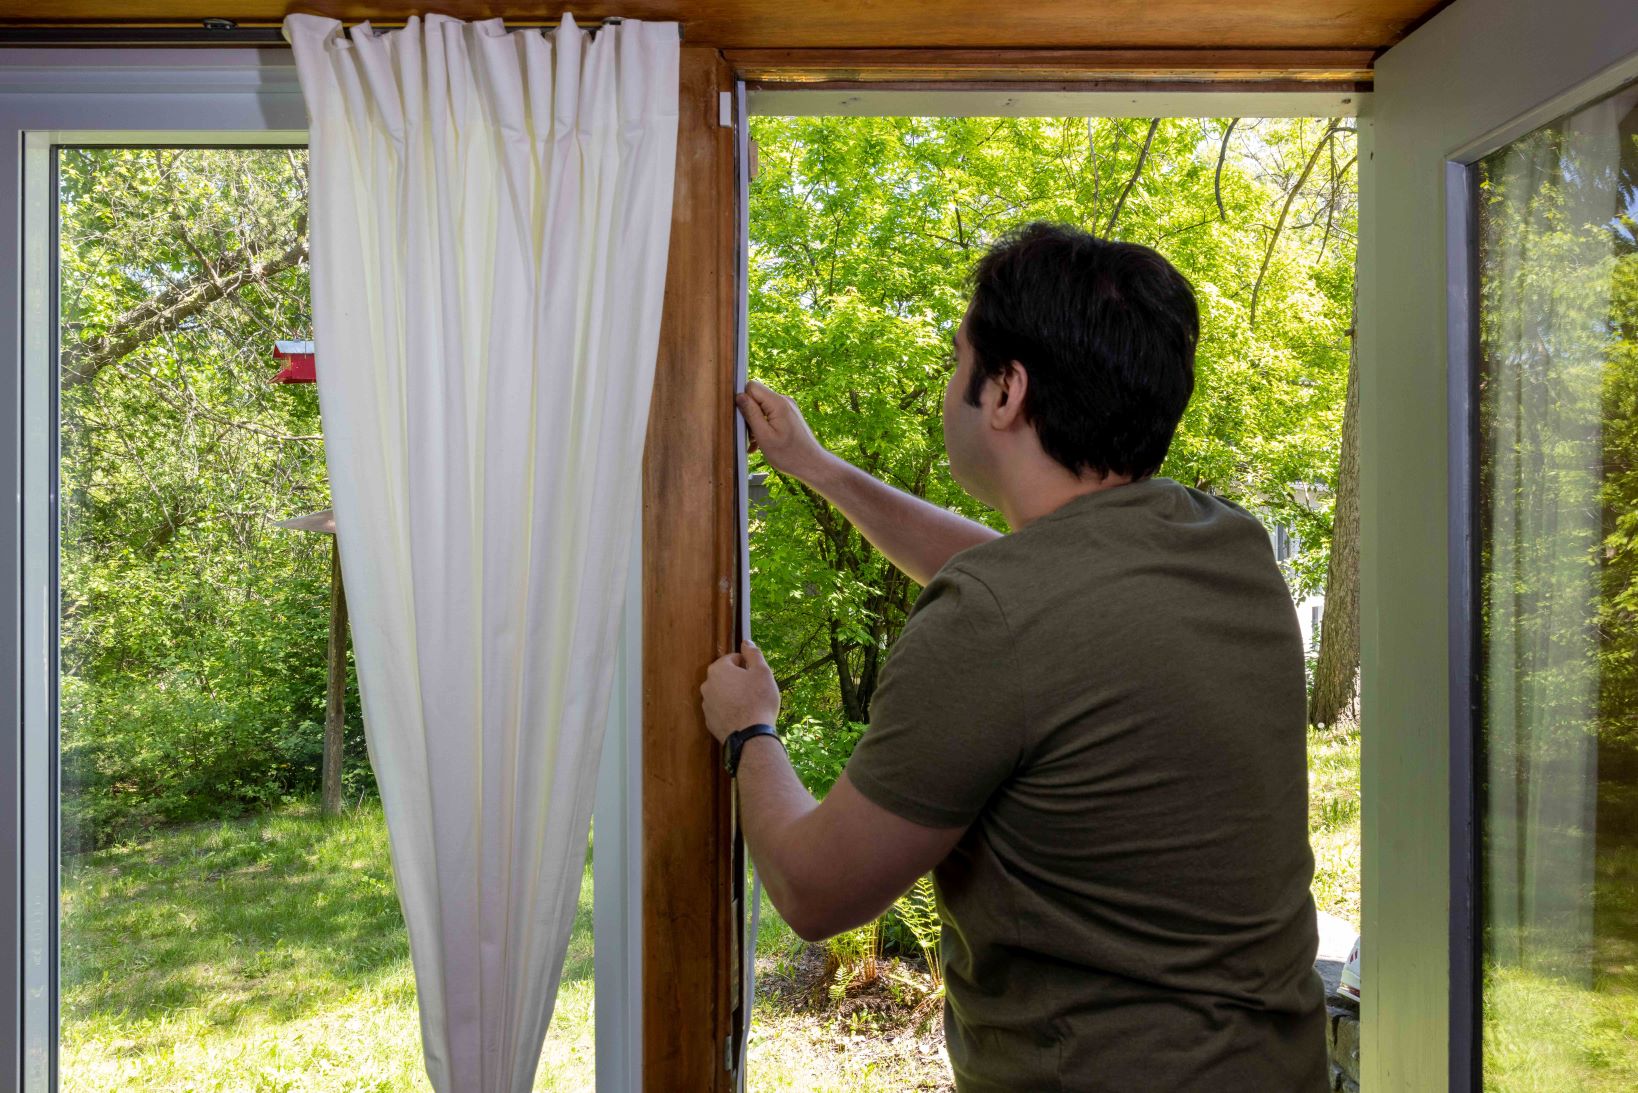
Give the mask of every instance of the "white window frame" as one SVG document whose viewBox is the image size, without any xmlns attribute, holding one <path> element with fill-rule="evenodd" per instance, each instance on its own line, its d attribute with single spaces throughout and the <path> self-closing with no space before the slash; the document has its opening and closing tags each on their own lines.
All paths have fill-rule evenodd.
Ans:
<svg viewBox="0 0 1638 1093">
<path fill-rule="evenodd" d="M 0 508 L 0 833 L 0 1043 L 6 1047 L 0 1069 L 0 1093 L 54 1093 L 58 1086 L 58 953 L 56 460 L 58 420 L 55 383 L 55 211 L 51 188 L 56 147 L 63 144 L 307 144 L 306 115 L 290 52 L 280 49 L 132 49 L 0 49 L 0 478 L 7 500 Z M 634 1091 L 641 1081 L 641 1033 L 641 550 L 633 552 L 617 677 L 595 803 L 594 906 L 597 1087 L 600 1091 Z"/>
</svg>

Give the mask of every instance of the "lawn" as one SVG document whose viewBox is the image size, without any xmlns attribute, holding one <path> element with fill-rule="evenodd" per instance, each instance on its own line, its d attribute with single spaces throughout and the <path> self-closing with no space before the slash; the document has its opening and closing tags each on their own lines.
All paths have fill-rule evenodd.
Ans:
<svg viewBox="0 0 1638 1093">
<path fill-rule="evenodd" d="M 1315 872 L 1312 888 L 1318 908 L 1350 922 L 1357 932 L 1360 925 L 1360 734 L 1356 725 L 1344 723 L 1334 728 L 1310 733 L 1308 748 L 1309 776 L 1309 820 L 1310 840 L 1315 859 Z"/>
<path fill-rule="evenodd" d="M 245 820 L 175 828 L 78 859 L 64 867 L 62 910 L 62 1088 L 69 1093 L 229 1093 L 349 1093 L 425 1090 L 409 952 L 388 861 L 380 807 L 367 805 L 338 818 L 321 817 L 310 805 L 292 805 Z M 758 1002 L 749 1055 L 752 1090 L 852 1093 L 950 1089 L 936 1002 L 915 963 L 893 963 L 873 982 L 827 992 L 822 949 L 804 947 L 764 899 L 758 954 Z M 1359 733 L 1345 729 L 1310 736 L 1311 835 L 1316 858 L 1315 897 L 1320 907 L 1357 924 L 1359 911 Z M 588 861 L 560 994 L 535 1085 L 537 1091 L 591 1090 L 594 1070 L 593 962 L 591 872 Z"/>
<path fill-rule="evenodd" d="M 267 1093 L 425 1090 L 408 943 L 388 863 L 385 826 L 378 806 L 327 819 L 308 807 L 295 806 L 252 819 L 171 829 L 145 841 L 105 850 L 67 867 L 63 878 L 61 1074 L 63 1090 Z M 557 1091 L 589 1089 L 593 1065 L 591 886 L 588 866 L 553 1024 L 534 1089 Z"/>
<path fill-rule="evenodd" d="M 385 825 L 379 807 L 367 805 L 340 818 L 325 818 L 304 804 L 256 818 L 173 829 L 85 857 L 64 868 L 61 1083 L 66 1093 L 349 1093 L 426 1090 L 408 945 L 388 863 Z M 838 1006 L 809 995 L 823 970 L 765 900 L 759 942 L 759 998 L 750 1051 L 751 1089 L 844 1093 L 948 1088 L 948 1068 L 938 1050 L 937 1009 L 925 1007 L 904 1030 L 851 991 Z M 588 862 L 556 1010 L 534 1088 L 538 1091 L 591 1091 L 594 1072 L 592 885 Z M 898 966 L 905 992 L 925 991 L 912 967 Z"/>
<path fill-rule="evenodd" d="M 1492 964 L 1486 970 L 1483 1045 L 1485 1089 L 1494 1093 L 1560 1093 L 1571 1090 L 1587 1093 L 1625 1093 L 1638 1088 L 1638 994 L 1629 975 L 1594 986 Z"/>
</svg>

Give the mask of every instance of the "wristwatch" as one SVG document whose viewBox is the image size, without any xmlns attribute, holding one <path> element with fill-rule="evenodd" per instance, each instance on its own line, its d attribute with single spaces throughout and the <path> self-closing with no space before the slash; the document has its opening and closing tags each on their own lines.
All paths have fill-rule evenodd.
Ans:
<svg viewBox="0 0 1638 1093">
<path fill-rule="evenodd" d="M 724 767 L 731 777 L 736 776 L 742 750 L 746 742 L 758 736 L 771 736 L 784 747 L 783 741 L 779 738 L 774 726 L 760 723 L 746 727 L 731 734 L 724 740 Z"/>
</svg>

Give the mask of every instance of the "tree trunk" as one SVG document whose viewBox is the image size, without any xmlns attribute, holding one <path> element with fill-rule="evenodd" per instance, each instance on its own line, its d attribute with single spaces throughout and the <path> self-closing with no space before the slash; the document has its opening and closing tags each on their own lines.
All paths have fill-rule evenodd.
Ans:
<svg viewBox="0 0 1638 1093">
<path fill-rule="evenodd" d="M 1319 650 L 1309 708 L 1309 724 L 1316 726 L 1332 726 L 1345 714 L 1354 710 L 1360 657 L 1359 604 L 1359 394 L 1356 302 L 1354 330 L 1350 334 L 1350 351 L 1336 501 Z"/>
<path fill-rule="evenodd" d="M 322 812 L 328 815 L 339 815 L 342 810 L 342 773 L 345 715 L 345 694 L 347 674 L 347 608 L 340 561 L 338 536 L 332 535 L 331 600 L 328 653 L 326 708 L 322 765 Z"/>
</svg>

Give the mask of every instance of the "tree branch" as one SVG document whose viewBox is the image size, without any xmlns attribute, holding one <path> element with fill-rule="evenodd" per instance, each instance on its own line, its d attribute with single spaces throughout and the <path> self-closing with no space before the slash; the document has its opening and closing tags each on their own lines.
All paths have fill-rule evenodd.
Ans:
<svg viewBox="0 0 1638 1093">
<path fill-rule="evenodd" d="M 1228 149 L 1230 136 L 1240 119 L 1236 118 L 1231 119 L 1222 136 L 1219 154 L 1214 173 L 1214 194 L 1219 213 L 1219 219 L 1226 221 L 1226 212 L 1223 202 L 1221 191 L 1221 179 Z"/>
<path fill-rule="evenodd" d="M 215 302 L 249 285 L 263 282 L 279 273 L 297 266 L 308 256 L 305 229 L 300 238 L 282 253 L 264 262 L 240 251 L 238 266 L 216 276 L 208 267 L 205 274 L 168 289 L 117 318 L 106 335 L 85 339 L 63 349 L 62 356 L 61 388 L 65 390 L 94 378 L 103 368 L 119 360 L 147 342 L 176 328 Z"/>
<path fill-rule="evenodd" d="M 1272 234 L 1251 294 L 1249 309 L 1249 327 L 1254 329 L 1260 290 L 1294 200 L 1302 189 L 1322 153 L 1339 130 L 1340 118 L 1331 118 L 1327 129 L 1315 147 L 1295 184 L 1287 194 Z"/>
<path fill-rule="evenodd" d="M 1112 237 L 1117 222 L 1129 194 L 1141 174 L 1160 122 L 1160 118 L 1152 118 L 1150 122 L 1145 140 L 1140 151 L 1132 174 L 1127 181 L 1118 199 L 1103 233 L 1105 237 Z"/>
<path fill-rule="evenodd" d="M 786 690 L 799 679 L 824 666 L 833 663 L 834 653 L 827 651 L 824 655 L 804 666 L 776 680 L 776 686 L 782 692 Z M 850 645 L 845 649 L 852 649 Z"/>
</svg>

